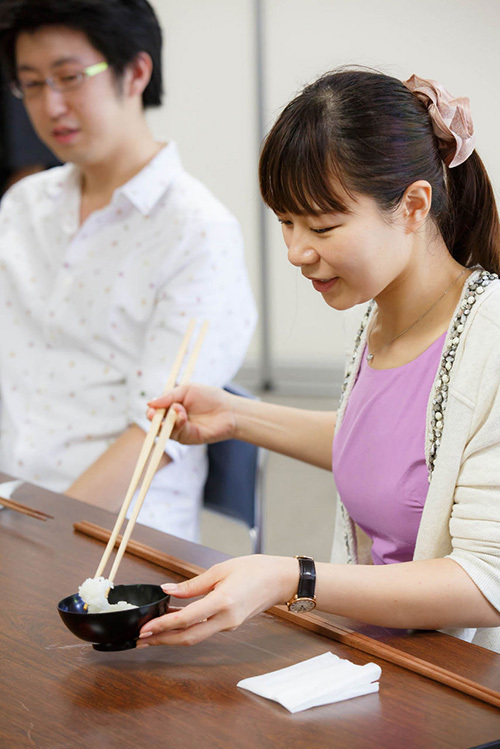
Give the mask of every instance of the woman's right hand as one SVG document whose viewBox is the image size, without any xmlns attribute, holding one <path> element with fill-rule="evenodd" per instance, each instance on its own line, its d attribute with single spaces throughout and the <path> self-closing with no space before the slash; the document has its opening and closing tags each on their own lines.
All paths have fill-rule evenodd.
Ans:
<svg viewBox="0 0 500 749">
<path fill-rule="evenodd" d="M 153 419 L 156 409 L 162 408 L 167 409 L 171 407 L 177 412 L 177 418 L 171 437 L 181 443 L 189 445 L 198 444 L 207 444 L 235 437 L 236 427 L 236 418 L 232 403 L 237 397 L 219 388 L 200 385 L 183 385 L 175 388 L 166 394 L 149 402 L 147 415 L 149 419 Z"/>
</svg>

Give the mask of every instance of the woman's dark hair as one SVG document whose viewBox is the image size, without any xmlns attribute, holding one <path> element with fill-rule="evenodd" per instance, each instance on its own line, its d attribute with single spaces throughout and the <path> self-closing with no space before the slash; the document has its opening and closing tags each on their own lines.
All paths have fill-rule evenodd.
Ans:
<svg viewBox="0 0 500 749">
<path fill-rule="evenodd" d="M 84 33 L 93 47 L 101 53 L 114 71 L 119 80 L 127 67 L 141 51 L 148 53 L 154 63 L 151 79 L 143 94 L 143 106 L 148 107 L 161 105 L 163 91 L 162 82 L 162 32 L 153 8 L 147 0 L 1 0 L 0 11 L 0 48 L 11 80 L 16 80 L 16 41 L 19 34 L 25 32 L 33 32 L 44 26 L 64 26 Z"/>
<path fill-rule="evenodd" d="M 355 69 L 342 69 L 328 73 L 306 87 L 283 111 L 264 142 L 259 167 L 261 193 L 266 204 L 277 213 L 315 214 L 347 211 L 345 195 L 362 194 L 373 198 L 383 211 L 389 212 L 398 206 L 408 186 L 418 179 L 427 180 L 432 187 L 432 203 L 430 215 L 453 257 L 464 266 L 479 264 L 491 272 L 500 272 L 500 239 L 499 220 L 492 187 L 485 169 L 476 151 L 462 164 L 451 169 L 444 166 L 425 105 L 397 79 L 377 72 Z"/>
</svg>

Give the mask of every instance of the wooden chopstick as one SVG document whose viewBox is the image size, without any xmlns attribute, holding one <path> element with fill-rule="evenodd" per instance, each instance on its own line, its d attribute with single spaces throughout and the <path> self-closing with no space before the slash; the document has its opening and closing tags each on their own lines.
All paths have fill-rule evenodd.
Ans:
<svg viewBox="0 0 500 749">
<path fill-rule="evenodd" d="M 471 696 L 496 707 L 500 707 L 500 693 L 460 675 L 400 650 L 392 646 L 369 637 L 348 628 L 333 624 L 329 621 L 311 613 L 297 614 L 290 612 L 284 606 L 274 606 L 266 612 L 304 628 L 401 667 Z M 186 578 L 192 578 L 205 570 L 201 567 L 184 561 L 136 541 L 130 541 L 127 548 L 129 553 Z M 83 521 L 73 525 L 76 531 L 106 543 L 110 535 L 109 531 L 92 523 Z"/>
<path fill-rule="evenodd" d="M 31 508 L 28 506 L 12 500 L 6 498 L 0 497 L 0 505 L 18 512 L 40 520 L 45 521 L 48 519 L 54 519 L 52 516 L 42 511 Z"/>
<path fill-rule="evenodd" d="M 116 539 L 124 521 L 131 502 L 147 462 L 165 414 L 165 409 L 158 409 L 156 412 L 144 441 L 127 491 L 108 543 L 95 573 L 96 578 L 102 575 L 114 547 Z M 164 391 L 167 392 L 175 386 L 195 325 L 195 320 L 191 320 L 171 369 Z"/>
<path fill-rule="evenodd" d="M 128 522 L 117 553 L 108 579 L 113 582 L 118 570 L 119 565 L 123 556 L 139 513 L 141 509 L 148 490 L 164 453 L 166 443 L 170 436 L 176 421 L 176 411 L 170 408 L 161 428 L 144 476 L 132 514 Z M 186 384 L 191 377 L 208 328 L 208 322 L 204 322 L 195 345 L 189 357 L 179 384 Z"/>
<path fill-rule="evenodd" d="M 309 613 L 298 615 L 288 611 L 287 607 L 275 606 L 267 612 L 286 620 L 298 623 L 301 627 L 330 638 L 378 658 L 385 660 L 450 687 L 500 708 L 500 693 L 460 675 L 424 660 L 350 629 L 333 624 L 317 615 Z"/>
</svg>

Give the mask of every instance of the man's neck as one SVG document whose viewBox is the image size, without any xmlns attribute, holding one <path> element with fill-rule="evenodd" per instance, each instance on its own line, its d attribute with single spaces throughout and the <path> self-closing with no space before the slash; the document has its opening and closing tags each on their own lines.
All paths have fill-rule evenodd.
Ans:
<svg viewBox="0 0 500 749">
<path fill-rule="evenodd" d="M 136 133 L 118 148 L 104 161 L 90 165 L 86 164 L 81 166 L 82 182 L 80 217 L 81 225 L 91 213 L 104 207 L 109 204 L 115 190 L 130 180 L 148 164 L 162 148 L 161 144 L 157 143 L 149 130 L 145 125 L 143 133 Z"/>
</svg>

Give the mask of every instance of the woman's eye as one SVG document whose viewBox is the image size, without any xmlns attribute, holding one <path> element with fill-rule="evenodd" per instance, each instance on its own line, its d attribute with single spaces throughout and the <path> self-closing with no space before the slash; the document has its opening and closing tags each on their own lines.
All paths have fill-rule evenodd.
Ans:
<svg viewBox="0 0 500 749">
<path fill-rule="evenodd" d="M 283 225 L 287 226 L 291 226 L 292 224 L 292 222 L 290 220 L 278 219 L 278 222 Z"/>
<path fill-rule="evenodd" d="M 312 231 L 317 234 L 323 234 L 333 230 L 333 229 L 337 227 L 333 226 L 329 226 L 331 227 L 327 227 L 316 229 L 312 228 Z"/>
</svg>

